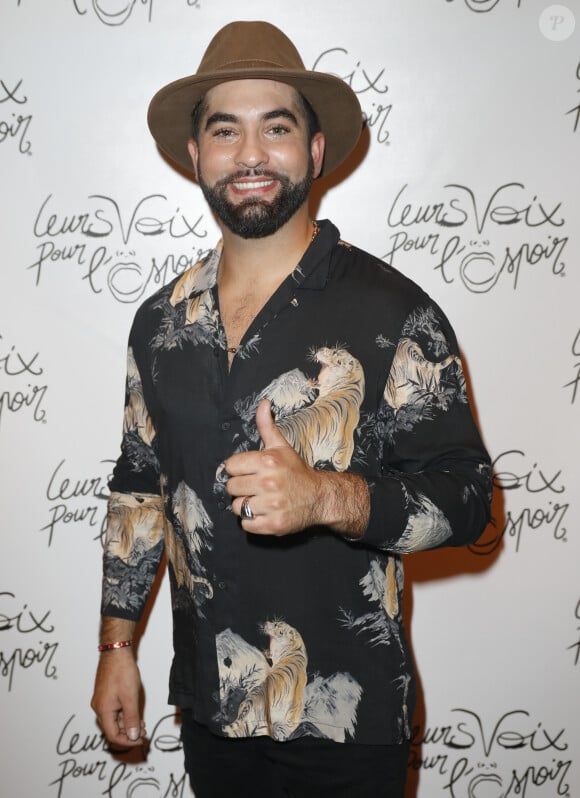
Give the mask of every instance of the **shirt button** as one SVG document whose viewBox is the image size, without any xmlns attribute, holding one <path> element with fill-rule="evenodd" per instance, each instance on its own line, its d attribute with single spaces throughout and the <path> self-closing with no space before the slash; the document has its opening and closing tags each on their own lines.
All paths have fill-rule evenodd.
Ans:
<svg viewBox="0 0 580 798">
<path fill-rule="evenodd" d="M 225 431 L 229 430 L 231 426 L 231 423 L 227 421 L 226 421 L 221 424 L 221 429 Z"/>
<path fill-rule="evenodd" d="M 217 503 L 217 506 L 219 510 L 223 510 L 226 508 L 226 504 L 223 500 L 219 500 Z"/>
<path fill-rule="evenodd" d="M 228 587 L 224 581 L 220 581 L 218 584 L 219 589 L 224 590 Z"/>
</svg>

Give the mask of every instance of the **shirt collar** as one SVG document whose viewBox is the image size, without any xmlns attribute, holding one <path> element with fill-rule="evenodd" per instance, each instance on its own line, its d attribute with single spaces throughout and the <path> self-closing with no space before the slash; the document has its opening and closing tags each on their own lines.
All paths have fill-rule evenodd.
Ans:
<svg viewBox="0 0 580 798">
<path fill-rule="evenodd" d="M 295 288 L 319 290 L 323 289 L 328 281 L 330 266 L 330 256 L 340 237 L 338 229 L 328 220 L 318 221 L 319 231 L 307 249 L 299 263 L 291 274 Z"/>
<path fill-rule="evenodd" d="M 330 254 L 340 237 L 338 229 L 328 220 L 318 221 L 319 231 L 312 241 L 298 264 L 290 276 L 294 289 L 307 289 L 320 290 L 324 288 L 328 280 L 330 265 Z M 186 271 L 174 286 L 170 301 L 173 306 L 184 300 L 214 287 L 217 279 L 217 271 L 224 243 L 220 240 L 214 249 L 203 259 Z"/>
</svg>

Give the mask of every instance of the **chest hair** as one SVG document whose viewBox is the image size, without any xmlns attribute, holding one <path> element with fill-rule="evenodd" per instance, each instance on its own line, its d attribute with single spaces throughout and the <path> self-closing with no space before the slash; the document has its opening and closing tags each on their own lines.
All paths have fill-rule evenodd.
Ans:
<svg viewBox="0 0 580 798">
<path fill-rule="evenodd" d="M 220 314 L 227 340 L 228 360 L 230 366 L 243 337 L 249 327 L 269 298 L 272 293 L 251 293 L 229 297 L 220 297 Z"/>
</svg>

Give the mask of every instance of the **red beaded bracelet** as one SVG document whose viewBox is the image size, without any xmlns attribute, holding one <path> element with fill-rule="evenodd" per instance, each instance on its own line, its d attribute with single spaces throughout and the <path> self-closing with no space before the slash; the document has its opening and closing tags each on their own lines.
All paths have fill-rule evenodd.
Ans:
<svg viewBox="0 0 580 798">
<path fill-rule="evenodd" d="M 119 641 L 107 644 L 103 644 L 98 646 L 98 651 L 100 652 L 112 650 L 119 649 L 126 647 L 132 646 L 134 641 L 132 640 L 126 640 L 124 641 Z"/>
</svg>

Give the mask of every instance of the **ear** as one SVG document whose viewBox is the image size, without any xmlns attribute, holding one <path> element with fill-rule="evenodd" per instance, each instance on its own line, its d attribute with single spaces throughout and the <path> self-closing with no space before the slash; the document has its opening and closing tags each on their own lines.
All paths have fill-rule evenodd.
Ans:
<svg viewBox="0 0 580 798">
<path fill-rule="evenodd" d="M 188 151 L 192 161 L 193 169 L 196 180 L 198 180 L 198 164 L 199 152 L 198 145 L 192 137 L 188 142 Z"/>
<path fill-rule="evenodd" d="M 325 149 L 325 138 L 323 133 L 320 131 L 315 133 L 310 143 L 310 149 L 314 167 L 314 178 L 317 178 L 320 174 L 322 168 Z"/>
</svg>

